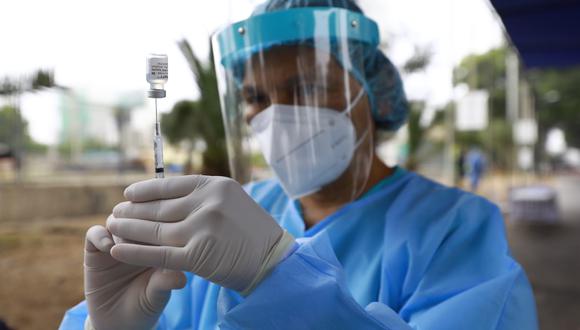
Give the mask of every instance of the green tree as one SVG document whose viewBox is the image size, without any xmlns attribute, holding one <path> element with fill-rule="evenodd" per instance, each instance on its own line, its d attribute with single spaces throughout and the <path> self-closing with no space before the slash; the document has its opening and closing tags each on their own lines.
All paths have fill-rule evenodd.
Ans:
<svg viewBox="0 0 580 330">
<path fill-rule="evenodd" d="M 34 92 L 41 89 L 48 88 L 57 87 L 53 72 L 49 70 L 37 70 L 32 74 L 17 78 L 9 77 L 4 77 L 0 86 L 0 96 L 10 96 L 19 97 L 22 93 L 29 92 Z"/>
<path fill-rule="evenodd" d="M 474 145 L 481 147 L 488 155 L 494 166 L 498 168 L 509 168 L 513 158 L 514 146 L 512 131 L 512 123 L 507 121 L 506 116 L 506 60 L 507 48 L 503 46 L 482 54 L 466 56 L 454 70 L 453 76 L 455 85 L 462 83 L 466 84 L 470 90 L 486 90 L 489 94 L 489 122 L 487 130 L 474 132 L 455 132 L 455 140 L 458 147 L 465 150 Z"/>
<path fill-rule="evenodd" d="M 415 170 L 420 162 L 419 155 L 419 149 L 424 139 L 425 134 L 429 128 L 425 127 L 422 127 L 420 122 L 425 106 L 425 102 L 421 101 L 410 101 L 409 106 L 408 131 L 409 135 L 408 148 L 408 157 L 406 163 L 406 167 L 411 170 Z M 429 66 L 433 52 L 427 47 L 415 47 L 415 52 L 404 64 L 402 68 L 402 73 L 409 75 L 423 71 Z"/>
<path fill-rule="evenodd" d="M 27 127 L 27 123 L 19 114 L 16 108 L 11 106 L 5 106 L 0 109 L 0 143 L 7 144 L 10 148 L 14 148 L 17 143 L 19 142 L 19 138 L 17 132 L 24 132 L 25 139 L 28 139 Z"/>
<path fill-rule="evenodd" d="M 417 102 L 410 102 L 409 106 L 410 112 L 409 111 L 408 126 L 409 137 L 408 144 L 408 152 L 409 154 L 406 163 L 406 167 L 411 170 L 416 170 L 419 162 L 419 156 L 418 154 L 419 148 L 424 139 L 424 136 L 427 130 L 425 128 L 421 127 L 420 120 L 425 106 L 423 102 Z"/>
<path fill-rule="evenodd" d="M 484 54 L 467 56 L 454 71 L 454 83 L 466 83 L 470 89 L 486 89 L 490 94 L 490 112 L 491 118 L 490 129 L 483 134 L 469 133 L 458 133 L 457 140 L 460 144 L 476 143 L 485 147 L 493 156 L 495 162 L 503 166 L 509 162 L 515 149 L 512 138 L 512 123 L 506 122 L 506 63 L 507 47 L 500 47 Z M 536 113 L 539 129 L 539 136 L 538 151 L 542 152 L 547 131 L 551 128 L 558 127 L 564 130 L 568 143 L 573 146 L 580 147 L 580 116 L 578 112 L 580 105 L 580 94 L 577 89 L 580 84 L 580 67 L 561 69 L 536 69 L 524 71 L 523 75 L 531 85 L 535 101 Z"/>
<path fill-rule="evenodd" d="M 575 68 L 559 69 L 531 70 L 528 75 L 530 81 L 534 89 L 536 100 L 536 108 L 540 131 L 540 137 L 544 138 L 548 130 L 554 127 L 558 127 L 564 130 L 568 144 L 575 147 L 580 148 L 580 94 L 577 87 L 580 86 L 580 67 Z"/>
<path fill-rule="evenodd" d="M 0 108 L 0 144 L 3 144 L 9 147 L 13 153 L 19 144 L 23 143 L 24 147 L 29 151 L 36 152 L 41 152 L 46 150 L 46 146 L 35 142 L 29 135 L 28 130 L 28 124 L 24 118 L 22 118 L 16 108 L 12 106 L 4 106 Z"/>
<path fill-rule="evenodd" d="M 203 63 L 193 51 L 188 41 L 182 40 L 177 43 L 187 61 L 200 93 L 199 99 L 194 101 L 186 100 L 176 103 L 170 113 L 162 115 L 162 129 L 163 133 L 171 144 L 178 144 L 185 141 L 188 146 L 188 158 L 184 167 L 186 172 L 192 172 L 192 155 L 197 141 L 203 141 L 206 147 L 202 154 L 202 164 L 201 173 L 209 175 L 215 175 L 230 176 L 228 163 L 224 127 L 221 115 L 216 75 L 214 69 L 213 56 L 210 51 L 208 63 Z"/>
<path fill-rule="evenodd" d="M 410 74 L 422 71 L 428 67 L 431 61 L 433 54 L 432 50 L 428 47 L 420 47 L 416 46 L 414 54 L 408 59 L 407 59 L 402 68 L 404 73 Z"/>
<path fill-rule="evenodd" d="M 13 103 L 10 107 L 4 109 L 5 114 L 5 118 L 0 118 L 0 129 L 4 131 L 3 135 L 9 132 L 9 137 L 3 137 L 10 148 L 13 155 L 16 160 L 16 169 L 18 173 L 18 178 L 20 178 L 20 171 L 22 167 L 24 149 L 35 152 L 44 151 L 46 147 L 33 141 L 28 134 L 27 129 L 27 125 L 20 112 L 20 98 L 23 93 L 32 92 L 46 88 L 51 88 L 56 86 L 53 72 L 49 70 L 36 70 L 33 74 L 17 78 L 9 77 L 5 77 L 1 79 L 0 88 L 0 95 L 12 99 Z"/>
<path fill-rule="evenodd" d="M 454 85 L 462 83 L 467 84 L 470 90 L 486 90 L 489 94 L 489 99 L 490 117 L 498 119 L 506 118 L 505 106 L 506 104 L 506 57 L 507 51 L 505 47 L 500 47 L 478 55 L 470 55 L 464 58 L 460 63 L 458 67 L 454 69 L 453 75 Z"/>
</svg>

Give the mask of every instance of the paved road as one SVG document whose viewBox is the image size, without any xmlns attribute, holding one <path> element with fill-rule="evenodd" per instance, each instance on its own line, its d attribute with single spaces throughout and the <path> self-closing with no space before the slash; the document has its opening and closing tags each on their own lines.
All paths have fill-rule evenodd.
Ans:
<svg viewBox="0 0 580 330">
<path fill-rule="evenodd" d="M 557 177 L 554 184 L 558 192 L 559 203 L 561 210 L 562 220 L 560 224 L 555 226 L 532 226 L 508 224 L 507 229 L 508 236 L 514 256 L 524 267 L 533 286 L 537 304 L 541 329 L 551 330 L 555 329 L 580 330 L 580 176 Z"/>
</svg>

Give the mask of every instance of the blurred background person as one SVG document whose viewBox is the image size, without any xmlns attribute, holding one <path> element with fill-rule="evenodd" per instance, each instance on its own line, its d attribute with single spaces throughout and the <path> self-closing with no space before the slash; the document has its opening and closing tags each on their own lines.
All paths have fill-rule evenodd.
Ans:
<svg viewBox="0 0 580 330">
<path fill-rule="evenodd" d="M 470 191 L 476 193 L 480 183 L 480 182 L 485 174 L 487 165 L 486 157 L 480 148 L 475 146 L 472 146 L 465 156 L 464 160 L 465 164 L 464 166 L 466 167 L 470 185 Z"/>
<path fill-rule="evenodd" d="M 463 188 L 463 182 L 466 173 L 465 168 L 466 165 L 465 152 L 464 148 L 460 148 L 459 152 L 457 156 L 456 163 L 457 176 L 456 177 L 456 184 L 459 188 Z"/>
</svg>

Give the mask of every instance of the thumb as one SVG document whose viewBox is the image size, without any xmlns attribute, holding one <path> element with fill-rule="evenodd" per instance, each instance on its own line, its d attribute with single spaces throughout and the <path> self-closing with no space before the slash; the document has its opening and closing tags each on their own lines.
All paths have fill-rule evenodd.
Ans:
<svg viewBox="0 0 580 330">
<path fill-rule="evenodd" d="M 84 264 L 85 268 L 89 268 L 93 271 L 110 268 L 113 265 L 119 263 L 111 257 L 109 252 L 114 243 L 114 242 L 110 234 L 104 226 L 96 225 L 90 228 L 87 232 L 85 238 Z"/>
<path fill-rule="evenodd" d="M 163 269 L 156 269 L 150 278 L 146 288 L 145 294 L 151 308 L 156 312 L 160 312 L 163 310 L 169 299 L 171 294 L 171 290 L 183 288 L 186 284 L 187 280 L 183 272 Z"/>
</svg>

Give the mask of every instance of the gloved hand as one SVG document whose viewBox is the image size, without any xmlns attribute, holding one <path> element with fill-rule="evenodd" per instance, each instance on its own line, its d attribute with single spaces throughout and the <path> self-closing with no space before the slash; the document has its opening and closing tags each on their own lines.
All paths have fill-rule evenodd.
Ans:
<svg viewBox="0 0 580 330">
<path fill-rule="evenodd" d="M 220 285 L 238 291 L 243 295 L 249 294 L 290 249 L 294 244 L 294 238 L 280 227 L 243 189 L 236 181 L 227 178 L 196 175 L 161 179 L 155 179 L 136 183 L 125 189 L 125 196 L 129 201 L 117 205 L 113 211 L 114 217 L 107 220 L 107 227 L 111 233 L 129 241 L 143 243 L 148 245 L 123 243 L 117 244 L 111 249 L 111 254 L 115 259 L 130 264 L 178 270 L 189 271 Z"/>
<path fill-rule="evenodd" d="M 172 289 L 182 288 L 186 282 L 185 276 L 182 272 L 163 270 L 126 264 L 113 259 L 109 252 L 114 243 L 110 234 L 103 226 L 93 226 L 87 231 L 85 243 L 84 270 L 84 289 L 90 317 L 85 328 L 90 327 L 99 330 L 103 329 L 110 330 L 118 329 L 127 330 L 144 330 L 153 329 L 169 299 Z"/>
</svg>

